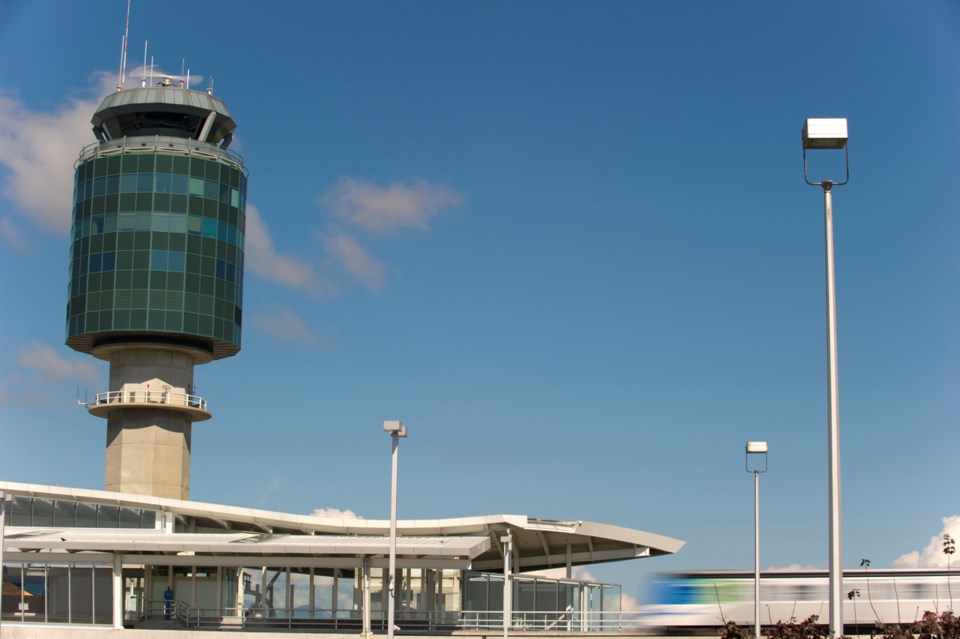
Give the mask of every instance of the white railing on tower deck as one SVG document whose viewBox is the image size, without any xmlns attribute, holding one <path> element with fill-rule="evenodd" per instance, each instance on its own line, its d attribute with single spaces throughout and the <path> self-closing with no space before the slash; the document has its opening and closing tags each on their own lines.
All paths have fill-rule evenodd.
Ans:
<svg viewBox="0 0 960 639">
<path fill-rule="evenodd" d="M 141 390 L 121 390 L 97 393 L 94 406 L 129 403 L 144 404 L 159 404 L 191 408 L 207 412 L 207 403 L 201 396 L 173 391 Z"/>
<path fill-rule="evenodd" d="M 102 142 L 95 142 L 84 146 L 74 167 L 89 159 L 127 153 L 145 153 L 154 152 L 177 153 L 189 156 L 196 156 L 208 159 L 214 159 L 227 162 L 246 173 L 242 156 L 235 152 L 210 143 L 188 138 L 155 135 L 131 138 L 126 137 Z"/>
</svg>

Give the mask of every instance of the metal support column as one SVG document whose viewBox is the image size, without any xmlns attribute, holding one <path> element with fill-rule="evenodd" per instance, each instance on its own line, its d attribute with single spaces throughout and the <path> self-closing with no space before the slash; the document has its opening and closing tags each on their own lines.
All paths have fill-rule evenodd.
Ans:
<svg viewBox="0 0 960 639">
<path fill-rule="evenodd" d="M 122 575 L 122 556 L 118 554 L 113 555 L 112 572 L 113 615 L 113 628 L 118 629 L 123 629 L 124 605 L 124 585 Z"/>
<path fill-rule="evenodd" d="M 828 422 L 829 504 L 829 575 L 830 625 L 831 639 L 837 639 L 843 635 L 842 584 L 840 460 L 839 441 L 838 372 L 834 251 L 832 201 L 832 182 L 825 180 L 822 184 L 824 195 L 827 324 L 828 354 Z"/>
<path fill-rule="evenodd" d="M 509 629 L 512 624 L 512 586 L 511 577 L 513 568 L 512 545 L 512 535 L 506 535 L 500 538 L 503 545 L 504 562 L 503 609 L 503 633 L 504 639 L 507 639 L 509 635 Z"/>
</svg>

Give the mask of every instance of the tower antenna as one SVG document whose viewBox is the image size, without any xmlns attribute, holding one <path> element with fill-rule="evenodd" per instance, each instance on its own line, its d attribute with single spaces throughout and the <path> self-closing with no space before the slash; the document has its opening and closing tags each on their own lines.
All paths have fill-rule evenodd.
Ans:
<svg viewBox="0 0 960 639">
<path fill-rule="evenodd" d="M 129 28 L 129 22 L 131 2 L 133 0 L 128 0 L 126 16 L 125 31 L 122 42 L 121 66 L 120 73 L 120 82 L 117 90 L 123 90 L 125 87 L 125 73 L 126 69 L 127 47 Z"/>
<path fill-rule="evenodd" d="M 141 83 L 141 87 L 146 87 L 147 79 L 147 47 L 149 41 L 145 40 L 144 49 L 144 58 L 142 72 Z"/>
</svg>

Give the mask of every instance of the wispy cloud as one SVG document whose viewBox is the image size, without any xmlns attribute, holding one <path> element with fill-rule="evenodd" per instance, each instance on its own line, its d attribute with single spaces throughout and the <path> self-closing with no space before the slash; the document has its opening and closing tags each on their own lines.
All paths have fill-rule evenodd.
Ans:
<svg viewBox="0 0 960 639">
<path fill-rule="evenodd" d="M 960 540 L 960 515 L 942 517 L 942 530 L 938 535 L 931 537 L 928 544 L 921 550 L 908 552 L 894 560 L 893 565 L 898 568 L 941 568 L 947 566 L 947 556 L 943 551 L 944 535 L 949 535 L 955 540 Z"/>
<path fill-rule="evenodd" d="M 365 519 L 361 516 L 348 509 L 344 510 L 333 508 L 317 508 L 310 514 L 315 517 L 335 518 L 344 519 L 356 519 L 360 520 Z"/>
<path fill-rule="evenodd" d="M 460 205 L 463 199 L 461 195 L 448 187 L 419 180 L 408 183 L 397 182 L 385 187 L 347 177 L 342 179 L 322 196 L 321 202 L 328 207 L 334 216 L 343 222 L 376 234 L 385 234 L 409 228 L 424 231 L 428 229 L 431 220 L 443 209 Z"/>
<path fill-rule="evenodd" d="M 300 317 L 287 307 L 282 307 L 273 315 L 257 315 L 253 317 L 253 323 L 260 330 L 268 335 L 282 339 L 294 341 L 312 347 L 318 347 L 322 345 L 321 341 L 307 329 Z"/>
<path fill-rule="evenodd" d="M 66 233 L 70 228 L 73 185 L 73 163 L 63 159 L 77 157 L 82 147 L 94 141 L 90 128 L 90 119 L 102 96 L 110 92 L 110 81 L 106 75 L 98 74 L 92 96 L 82 98 L 70 97 L 57 109 L 47 112 L 33 110 L 14 93 L 0 92 L 0 159 L 0 164 L 5 170 L 0 187 L 0 192 L 16 205 L 18 213 L 51 233 Z M 19 233 L 9 218 L 4 223 L 1 235 L 9 243 L 19 237 Z"/>
<path fill-rule="evenodd" d="M 99 383 L 100 375 L 96 367 L 88 361 L 81 359 L 68 359 L 62 356 L 51 346 L 34 341 L 22 347 L 18 352 L 17 359 L 22 368 L 34 371 L 38 376 L 36 381 L 43 383 L 66 380 L 71 381 L 83 382 L 93 385 Z"/>
<path fill-rule="evenodd" d="M 21 251 L 27 246 L 20 231 L 16 226 L 13 221 L 7 218 L 0 218 L 0 235 L 7 244 L 17 251 Z"/>
<path fill-rule="evenodd" d="M 305 260 L 284 255 L 277 251 L 266 221 L 262 217 L 258 208 L 249 202 L 246 208 L 246 242 L 245 247 L 248 269 L 257 275 L 272 282 L 314 293 L 323 294 L 332 292 L 332 286 L 318 275 L 313 266 Z"/>
<path fill-rule="evenodd" d="M 792 571 L 815 570 L 821 570 L 824 568 L 813 565 L 805 565 L 797 563 L 781 566 L 772 566 L 764 569 L 764 570 L 775 571 Z"/>
<path fill-rule="evenodd" d="M 385 266 L 369 253 L 355 238 L 341 231 L 333 231 L 322 235 L 325 251 L 331 261 L 351 278 L 359 282 L 372 291 L 379 291 L 385 286 Z"/>
</svg>

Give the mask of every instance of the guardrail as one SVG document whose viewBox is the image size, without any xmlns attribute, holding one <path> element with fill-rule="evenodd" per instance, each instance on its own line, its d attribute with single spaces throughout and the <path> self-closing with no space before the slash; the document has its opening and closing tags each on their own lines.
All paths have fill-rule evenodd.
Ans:
<svg viewBox="0 0 960 639">
<path fill-rule="evenodd" d="M 569 609 L 561 611 L 512 611 L 509 630 L 523 632 L 597 632 L 614 633 L 627 631 L 634 632 L 641 626 L 639 612 L 606 611 L 578 611 Z M 495 611 L 464 611 L 460 613 L 461 617 L 458 629 L 476 631 L 498 631 L 503 629 L 503 610 Z"/>
<path fill-rule="evenodd" d="M 92 158 L 104 157 L 126 153 L 147 153 L 152 152 L 177 153 L 189 156 L 196 156 L 206 159 L 213 159 L 226 162 L 245 172 L 244 162 L 242 156 L 235 152 L 207 142 L 186 138 L 180 138 L 156 135 L 152 137 L 136 137 L 131 139 L 125 136 L 119 139 L 102 142 L 95 142 L 84 146 L 75 164 L 75 168 L 79 164 Z"/>
<path fill-rule="evenodd" d="M 147 618 L 174 620 L 184 628 L 216 630 L 313 630 L 325 632 L 362 633 L 362 612 L 357 610 L 306 608 L 217 608 L 191 607 L 181 602 L 150 601 L 146 607 Z M 643 628 L 640 612 L 587 612 L 565 610 L 561 611 L 512 611 L 509 633 L 626 633 L 635 634 Z M 498 633 L 503 632 L 503 611 L 426 611 L 398 610 L 395 622 L 401 633 L 426 634 L 449 634 L 454 631 Z M 386 611 L 376 610 L 371 621 L 371 630 L 377 633 L 386 633 Z"/>
<path fill-rule="evenodd" d="M 160 404 L 184 407 L 207 411 L 207 402 L 201 397 L 197 395 L 168 391 L 134 390 L 100 392 L 96 395 L 95 402 L 91 407 L 113 404 Z"/>
</svg>

